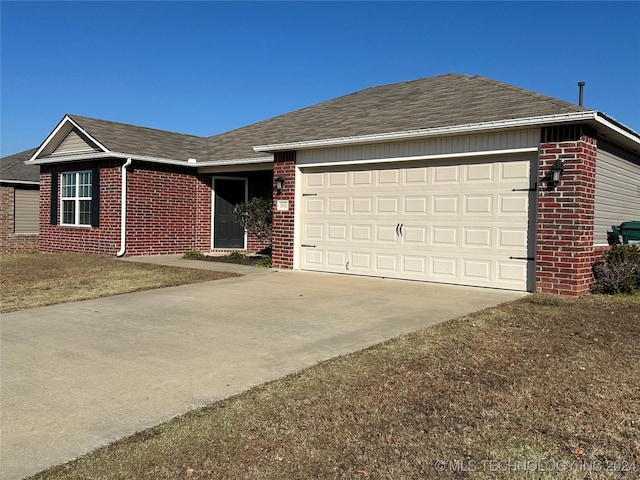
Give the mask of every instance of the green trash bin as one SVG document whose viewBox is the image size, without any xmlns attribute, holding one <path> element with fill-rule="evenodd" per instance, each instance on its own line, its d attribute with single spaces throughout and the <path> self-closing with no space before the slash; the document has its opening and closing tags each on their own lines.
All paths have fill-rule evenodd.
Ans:
<svg viewBox="0 0 640 480">
<path fill-rule="evenodd" d="M 617 235 L 621 235 L 623 240 L 623 244 L 631 244 L 640 245 L 640 221 L 627 221 L 629 222 L 624 222 L 617 227 L 615 226 L 612 227 L 613 233 Z"/>
</svg>

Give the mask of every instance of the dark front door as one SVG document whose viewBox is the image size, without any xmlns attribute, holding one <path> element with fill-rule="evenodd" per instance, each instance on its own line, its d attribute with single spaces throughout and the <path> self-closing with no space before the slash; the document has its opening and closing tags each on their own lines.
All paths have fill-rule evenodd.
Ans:
<svg viewBox="0 0 640 480">
<path fill-rule="evenodd" d="M 246 201 L 245 194 L 245 180 L 229 179 L 214 179 L 215 200 L 214 209 L 214 248 L 244 248 L 244 229 L 233 212 L 234 207 L 238 204 Z"/>
</svg>

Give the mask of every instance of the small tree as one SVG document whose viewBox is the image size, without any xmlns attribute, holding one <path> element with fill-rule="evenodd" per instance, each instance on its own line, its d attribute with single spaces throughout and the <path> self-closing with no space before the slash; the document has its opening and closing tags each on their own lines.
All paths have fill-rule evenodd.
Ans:
<svg viewBox="0 0 640 480">
<path fill-rule="evenodd" d="M 233 213 L 238 217 L 240 222 L 248 234 L 264 242 L 270 247 L 271 245 L 272 221 L 272 199 L 256 197 L 245 203 L 239 204 L 234 208 Z"/>
</svg>

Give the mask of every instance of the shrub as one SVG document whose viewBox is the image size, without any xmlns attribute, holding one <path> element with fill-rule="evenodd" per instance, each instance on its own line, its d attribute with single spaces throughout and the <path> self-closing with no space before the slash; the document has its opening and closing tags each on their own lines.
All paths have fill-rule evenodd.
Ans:
<svg viewBox="0 0 640 480">
<path fill-rule="evenodd" d="M 238 251 L 234 251 L 227 255 L 227 256 L 230 260 L 235 261 L 241 261 L 246 259 L 246 255 Z"/>
<path fill-rule="evenodd" d="M 260 268 L 271 268 L 272 266 L 272 262 L 270 257 L 266 256 L 264 257 L 263 257 L 256 263 L 255 267 Z"/>
<path fill-rule="evenodd" d="M 185 253 L 182 258 L 184 259 L 191 260 L 203 260 L 206 256 L 201 252 L 197 250 L 192 250 Z"/>
<path fill-rule="evenodd" d="M 635 290 L 640 289 L 640 247 L 636 245 L 615 245 L 603 254 L 603 260 L 599 260 L 594 263 L 593 268 L 595 282 L 592 292 L 595 293 L 614 294 L 619 293 L 631 293 Z"/>
<path fill-rule="evenodd" d="M 271 242 L 272 209 L 272 200 L 270 199 L 256 197 L 245 203 L 240 204 L 235 207 L 233 213 L 238 217 L 240 222 L 248 234 L 260 240 L 266 241 L 269 245 Z"/>
</svg>

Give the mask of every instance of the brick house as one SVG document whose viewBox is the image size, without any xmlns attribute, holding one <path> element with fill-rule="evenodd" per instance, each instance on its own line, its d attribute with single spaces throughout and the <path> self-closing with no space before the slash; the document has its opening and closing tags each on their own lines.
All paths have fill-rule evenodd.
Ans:
<svg viewBox="0 0 640 480">
<path fill-rule="evenodd" d="M 35 148 L 0 159 L 0 253 L 32 253 L 38 251 L 39 210 L 39 167 L 24 164 L 34 153 Z"/>
<path fill-rule="evenodd" d="M 45 252 L 74 251 L 123 255 L 180 253 L 193 249 L 205 251 L 256 250 L 263 247 L 245 235 L 230 211 L 235 204 L 255 196 L 274 198 L 273 263 L 276 267 L 574 295 L 587 292 L 592 281 L 591 264 L 606 246 L 609 226 L 640 217 L 640 135 L 600 112 L 479 76 L 447 75 L 370 88 L 212 137 L 196 137 L 66 114 L 27 163 L 40 166 L 40 249 Z"/>
</svg>

